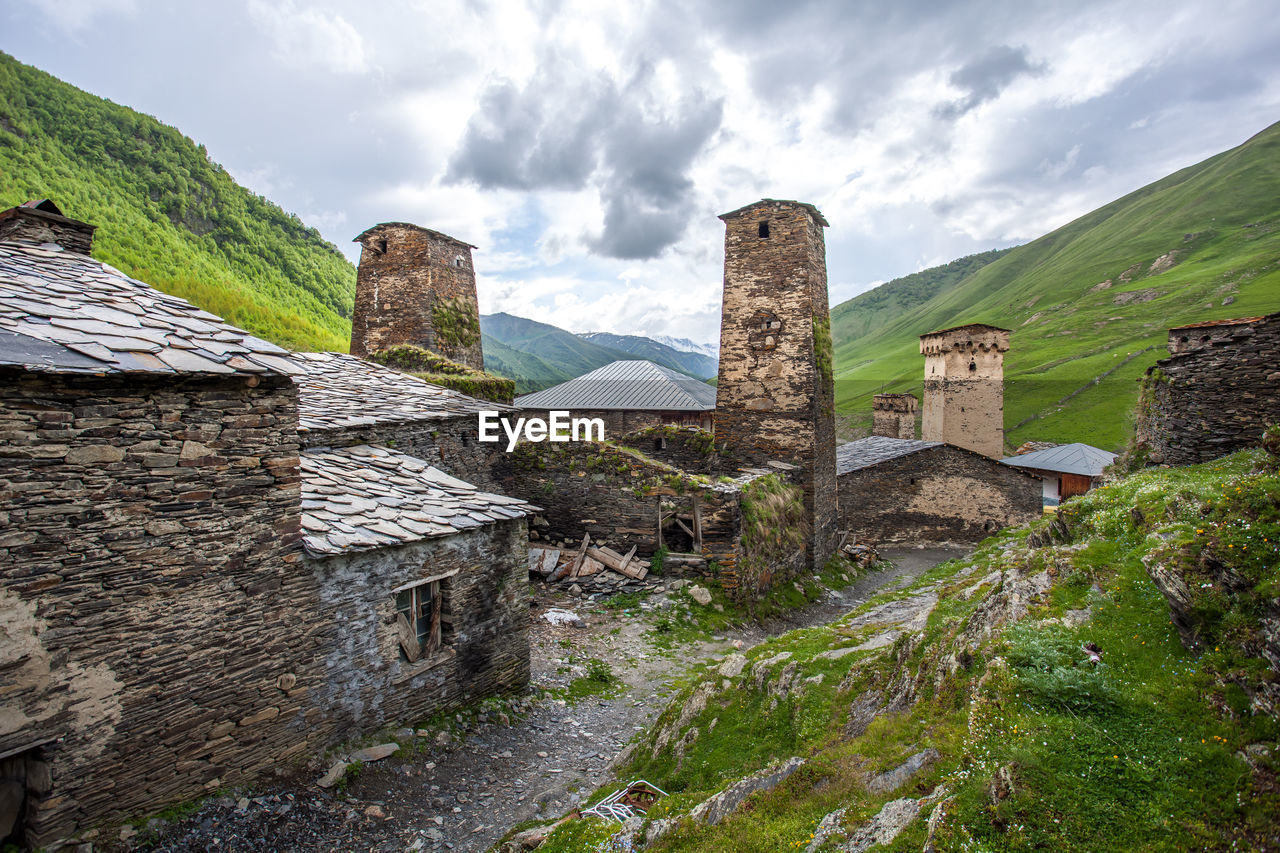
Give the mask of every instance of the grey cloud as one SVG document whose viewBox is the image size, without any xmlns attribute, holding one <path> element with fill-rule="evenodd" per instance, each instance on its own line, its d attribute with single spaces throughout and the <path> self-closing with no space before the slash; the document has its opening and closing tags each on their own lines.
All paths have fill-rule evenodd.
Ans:
<svg viewBox="0 0 1280 853">
<path fill-rule="evenodd" d="M 951 84 L 966 92 L 960 99 L 939 107 L 936 112 L 940 116 L 946 118 L 956 118 L 984 103 L 993 99 L 1019 76 L 1026 75 L 1036 76 L 1045 72 L 1044 64 L 1035 64 L 1029 61 L 1026 47 L 1013 47 L 1006 45 L 997 45 L 973 59 L 951 74 L 949 80 Z"/>
<path fill-rule="evenodd" d="M 602 235 L 587 242 L 594 251 L 610 257 L 630 259 L 654 257 L 679 239 L 692 209 L 692 184 L 686 172 L 718 128 L 723 114 L 723 102 L 694 95 L 666 110 L 663 118 L 653 119 L 645 113 L 650 72 L 644 64 L 623 89 L 604 79 L 574 81 L 571 69 L 557 60 L 550 60 L 522 90 L 507 81 L 493 83 L 486 90 L 457 151 L 452 156 L 445 180 L 455 183 L 469 181 L 486 188 L 580 190 L 594 185 L 599 191 L 606 210 Z"/>
</svg>

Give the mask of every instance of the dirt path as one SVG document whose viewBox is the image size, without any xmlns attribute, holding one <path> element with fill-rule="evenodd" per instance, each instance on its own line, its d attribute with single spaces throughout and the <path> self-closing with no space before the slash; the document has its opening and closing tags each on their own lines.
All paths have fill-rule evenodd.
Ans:
<svg viewBox="0 0 1280 853">
<path fill-rule="evenodd" d="M 580 803 L 609 778 L 611 764 L 633 736 L 662 711 L 672 681 L 694 664 L 795 628 L 827 623 L 883 589 L 905 586 L 933 565 L 964 553 L 962 549 L 895 549 L 884 553 L 893 566 L 867 573 L 843 590 L 829 591 L 821 602 L 774 621 L 668 651 L 656 648 L 645 633 L 670 602 L 661 592 L 643 601 L 636 616 L 613 611 L 589 612 L 583 603 L 536 587 L 531 649 L 531 691 L 510 710 L 457 716 L 456 732 L 418 738 L 412 748 L 367 766 L 343 789 L 322 790 L 314 786 L 315 772 L 263 788 L 257 796 L 211 799 L 193 814 L 138 837 L 165 851 L 389 851 L 422 850 L 484 851 L 518 822 L 557 815 Z M 573 703 L 549 697 L 588 673 L 591 659 L 607 662 L 621 683 L 611 696 L 590 696 Z M 538 617 L 550 607 L 578 608 L 588 627 L 555 627 Z"/>
</svg>

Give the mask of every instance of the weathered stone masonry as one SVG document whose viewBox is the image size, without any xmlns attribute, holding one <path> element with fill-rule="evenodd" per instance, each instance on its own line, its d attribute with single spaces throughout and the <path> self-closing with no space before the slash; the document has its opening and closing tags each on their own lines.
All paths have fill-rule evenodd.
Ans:
<svg viewBox="0 0 1280 853">
<path fill-rule="evenodd" d="M 474 268 L 471 252 L 475 247 L 447 235 L 407 223 L 385 223 L 372 227 L 354 239 L 363 245 L 358 270 L 350 353 L 363 358 L 396 345 L 411 344 L 480 371 L 484 369 Z"/>
<path fill-rule="evenodd" d="M 0 724 L 0 752 L 43 745 L 52 765 L 53 793 L 28 811 L 29 840 L 47 844 L 76 826 L 132 815 L 223 785 L 233 785 L 329 739 L 329 728 L 312 705 L 318 625 L 308 618 L 308 603 L 317 600 L 316 582 L 299 566 L 299 478 L 296 390 L 288 378 L 58 377 L 4 370 L 0 387 L 0 556 L 5 662 L 0 668 L 0 703 L 8 710 Z"/>
<path fill-rule="evenodd" d="M 726 224 L 724 280 L 719 375 L 717 388 L 716 435 L 736 458 L 753 465 L 773 460 L 793 462 L 803 467 L 803 487 L 811 537 L 807 553 L 810 566 L 821 566 L 834 550 L 838 515 L 836 494 L 833 373 L 823 228 L 828 224 L 811 204 L 766 199 L 720 217 Z"/>
<path fill-rule="evenodd" d="M 1170 331 L 1170 349 L 1179 353 L 1156 363 L 1146 374 L 1137 419 L 1136 438 L 1139 448 L 1146 448 L 1149 462 L 1176 465 L 1198 464 L 1259 443 L 1266 425 L 1280 422 L 1280 312 L 1262 318 L 1176 328 Z"/>
<path fill-rule="evenodd" d="M 904 542 L 977 542 L 1006 527 L 1028 522 L 1042 515 L 1041 480 L 965 449 L 946 445 L 937 445 L 839 474 L 844 527 L 860 539 L 875 543 Z"/>
<path fill-rule="evenodd" d="M 501 522 L 448 537 L 344 555 L 305 559 L 320 595 L 313 614 L 324 647 L 323 680 L 312 699 L 333 718 L 338 738 L 350 738 L 398 721 L 418 721 L 439 710 L 526 685 L 529 677 L 527 574 L 528 537 L 524 519 Z M 394 589 L 406 583 L 444 574 L 444 652 L 430 659 L 410 664 L 400 653 L 395 624 Z"/>
<path fill-rule="evenodd" d="M 920 352 L 926 356 L 921 439 L 928 441 L 938 441 L 975 451 L 991 458 L 1003 456 L 1004 433 L 1003 422 L 1003 357 L 1009 347 L 1010 331 L 981 323 L 931 332 L 920 337 Z"/>
</svg>

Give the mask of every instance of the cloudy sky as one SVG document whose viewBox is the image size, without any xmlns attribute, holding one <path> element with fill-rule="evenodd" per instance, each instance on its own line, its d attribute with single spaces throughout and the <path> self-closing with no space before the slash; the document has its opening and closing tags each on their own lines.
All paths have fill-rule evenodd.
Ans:
<svg viewBox="0 0 1280 853">
<path fill-rule="evenodd" d="M 355 234 L 380 221 L 407 220 L 475 243 L 482 311 L 502 310 L 582 331 L 663 333 L 714 342 L 718 334 L 723 229 L 715 216 L 764 196 L 816 203 L 826 219 L 832 304 L 891 278 L 978 251 L 1025 242 L 1145 183 L 1239 143 L 1280 118 L 1280 17 L 1272 0 L 1089 2 L 882 0 L 726 0 L 722 2 L 503 2 L 284 0 L 11 0 L 0 6 L 0 49 L 82 88 L 155 116 L 203 144 L 241 183 L 296 212 L 356 261 Z"/>
</svg>

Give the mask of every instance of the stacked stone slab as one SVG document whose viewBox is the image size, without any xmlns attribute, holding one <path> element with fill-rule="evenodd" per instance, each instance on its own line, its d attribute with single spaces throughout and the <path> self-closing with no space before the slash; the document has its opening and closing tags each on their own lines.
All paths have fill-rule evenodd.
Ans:
<svg viewBox="0 0 1280 853">
<path fill-rule="evenodd" d="M 1150 462 L 1177 465 L 1205 462 L 1246 447 L 1260 444 L 1265 426 L 1280 422 L 1280 312 L 1268 316 L 1198 324 L 1170 329 L 1169 337 L 1170 357 L 1160 361 L 1147 371 L 1137 418 L 1136 439 L 1140 448 L 1145 448 Z"/>
<path fill-rule="evenodd" d="M 475 276 L 471 253 L 474 246 L 444 234 L 407 223 L 392 222 L 373 226 L 354 239 L 363 246 L 358 270 L 350 353 L 363 358 L 398 345 L 414 345 L 480 371 L 484 369 Z"/>
<path fill-rule="evenodd" d="M 873 436 L 879 436 L 910 440 L 915 438 L 915 425 L 918 401 L 913 394 L 876 394 L 873 399 Z"/>
<path fill-rule="evenodd" d="M 1010 331 L 985 324 L 973 324 L 929 333 L 920 337 L 920 353 L 926 356 L 921 438 L 926 441 L 937 441 L 972 450 L 992 458 L 1003 457 L 1003 358 L 1009 347 Z"/>
<path fill-rule="evenodd" d="M 774 459 L 794 463 L 803 468 L 803 488 L 811 535 L 807 558 L 810 565 L 819 568 L 834 551 L 838 517 L 836 492 L 833 373 L 823 228 L 829 224 L 812 204 L 765 199 L 721 216 L 726 226 L 722 321 L 716 416 L 716 436 L 740 462 L 759 465 Z"/>
</svg>

